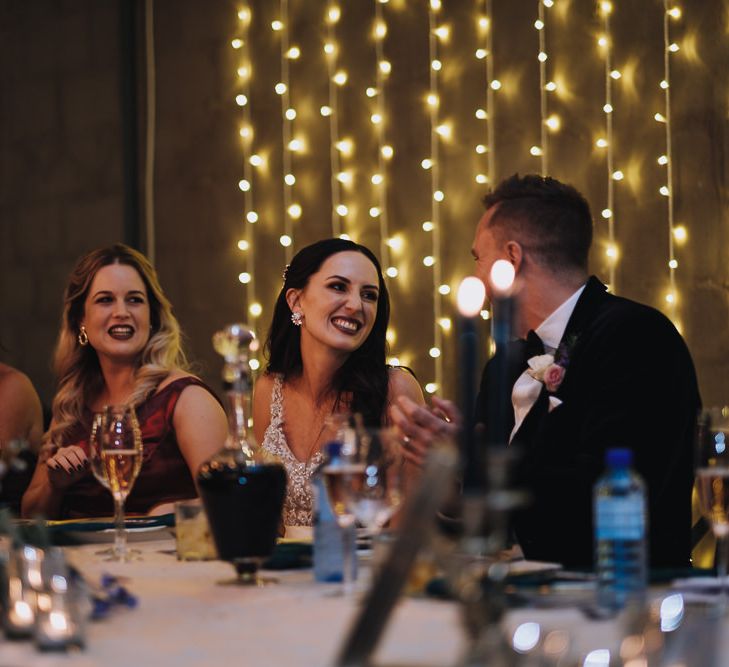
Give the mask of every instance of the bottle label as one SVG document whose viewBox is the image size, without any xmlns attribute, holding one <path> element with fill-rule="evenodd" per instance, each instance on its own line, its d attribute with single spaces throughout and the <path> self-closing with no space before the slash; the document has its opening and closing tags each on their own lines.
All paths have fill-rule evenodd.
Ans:
<svg viewBox="0 0 729 667">
<path fill-rule="evenodd" d="M 595 532 L 597 540 L 608 540 L 612 539 L 625 540 L 641 540 L 645 534 L 645 521 L 643 504 L 641 498 L 611 498 L 598 498 L 596 502 L 596 521 Z"/>
</svg>

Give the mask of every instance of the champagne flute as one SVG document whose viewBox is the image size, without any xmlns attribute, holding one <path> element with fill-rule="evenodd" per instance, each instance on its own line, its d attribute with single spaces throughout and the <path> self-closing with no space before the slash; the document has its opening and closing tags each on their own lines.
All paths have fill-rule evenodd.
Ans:
<svg viewBox="0 0 729 667">
<path fill-rule="evenodd" d="M 358 523 L 372 536 L 378 535 L 398 510 L 403 500 L 404 464 L 398 434 L 395 428 L 367 429 L 358 429 L 356 459 L 359 464 L 364 466 L 364 477 L 361 483 L 352 489 L 352 502 L 354 515 Z"/>
<path fill-rule="evenodd" d="M 127 544 L 125 526 L 124 503 L 140 471 L 142 460 L 142 443 L 141 434 L 133 406 L 106 406 L 102 412 L 94 415 L 90 440 L 91 464 L 92 471 L 101 484 L 111 492 L 114 501 L 115 513 L 115 541 L 110 560 L 129 560 L 134 554 L 127 550 Z"/>
<path fill-rule="evenodd" d="M 718 408 L 703 409 L 699 416 L 696 443 L 696 484 L 701 512 L 710 524 L 717 543 L 716 556 L 716 568 L 720 591 L 719 606 L 724 612 L 727 608 L 727 587 L 726 583 L 727 571 L 729 524 L 729 449 L 729 406 Z"/>
</svg>

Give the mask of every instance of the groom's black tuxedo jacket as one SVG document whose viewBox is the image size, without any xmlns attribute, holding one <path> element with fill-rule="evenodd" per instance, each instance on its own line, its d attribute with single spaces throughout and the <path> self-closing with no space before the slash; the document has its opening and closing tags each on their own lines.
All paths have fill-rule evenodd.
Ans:
<svg viewBox="0 0 729 667">
<path fill-rule="evenodd" d="M 692 445 L 694 425 L 700 401 L 694 367 L 686 345 L 670 321 L 657 310 L 607 293 L 601 282 L 591 276 L 576 305 L 562 339 L 569 355 L 564 379 L 554 395 L 563 403 L 549 412 L 549 396 L 545 387 L 512 440 L 523 450 L 520 462 L 516 467 L 514 483 L 529 491 L 532 502 L 513 518 L 517 538 L 527 558 L 560 562 L 569 567 L 592 567 L 593 560 L 592 486 L 603 471 L 605 449 L 625 446 L 634 451 L 634 466 L 647 483 L 650 557 L 652 567 L 679 567 L 689 565 L 693 470 Z M 485 366 L 476 411 L 476 421 L 486 423 L 490 402 L 498 392 L 509 408 L 513 384 L 526 367 L 518 350 L 523 341 L 514 341 L 509 350 L 510 366 L 508 387 L 495 388 L 496 357 Z M 500 438 L 506 442 L 514 424 L 513 410 L 509 410 Z"/>
</svg>

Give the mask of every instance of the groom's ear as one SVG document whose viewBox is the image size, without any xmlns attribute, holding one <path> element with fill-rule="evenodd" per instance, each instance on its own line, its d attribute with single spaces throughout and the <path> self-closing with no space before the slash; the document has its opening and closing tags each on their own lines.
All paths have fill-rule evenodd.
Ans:
<svg viewBox="0 0 729 667">
<path fill-rule="evenodd" d="M 507 260 L 513 265 L 516 274 L 518 274 L 520 268 L 524 258 L 524 250 L 520 243 L 512 240 L 507 242 L 505 248 Z"/>
<path fill-rule="evenodd" d="M 298 307 L 300 298 L 301 290 L 296 288 L 289 288 L 286 293 L 286 300 L 289 307 L 292 312 L 294 311 L 295 307 Z"/>
</svg>

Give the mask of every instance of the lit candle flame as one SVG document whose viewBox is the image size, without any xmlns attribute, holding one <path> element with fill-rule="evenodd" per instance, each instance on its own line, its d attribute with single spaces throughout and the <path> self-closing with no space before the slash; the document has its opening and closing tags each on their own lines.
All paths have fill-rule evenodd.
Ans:
<svg viewBox="0 0 729 667">
<path fill-rule="evenodd" d="M 515 277 L 515 270 L 512 264 L 506 260 L 496 260 L 492 266 L 490 274 L 490 282 L 495 291 L 500 294 L 505 294 L 509 292 L 513 285 Z"/>
<path fill-rule="evenodd" d="M 483 282 L 478 278 L 474 276 L 470 276 L 463 279 L 459 286 L 457 293 L 457 304 L 459 313 L 466 317 L 474 317 L 478 315 L 482 308 L 486 294 Z"/>
</svg>

